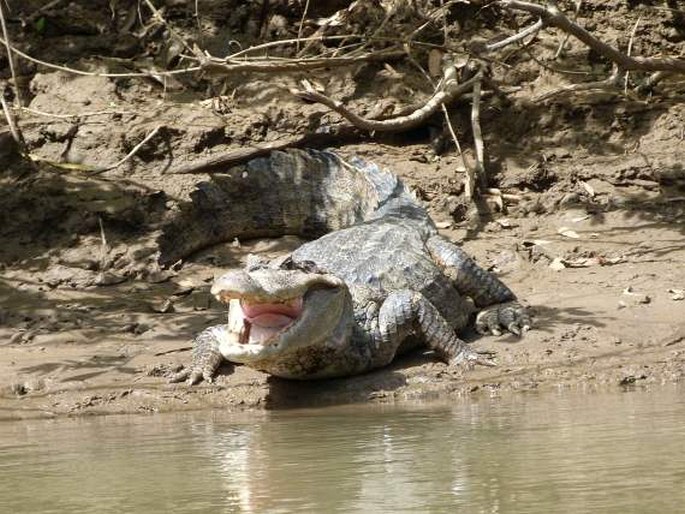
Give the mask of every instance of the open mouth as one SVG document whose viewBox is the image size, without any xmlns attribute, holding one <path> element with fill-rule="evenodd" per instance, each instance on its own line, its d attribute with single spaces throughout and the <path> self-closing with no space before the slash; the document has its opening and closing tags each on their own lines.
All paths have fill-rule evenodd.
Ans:
<svg viewBox="0 0 685 514">
<path fill-rule="evenodd" d="M 274 303 L 263 303 L 253 302 L 243 299 L 230 301 L 229 320 L 240 325 L 238 342 L 242 344 L 254 343 L 263 344 L 271 342 L 293 325 L 302 314 L 304 302 L 302 296 L 282 302 Z"/>
<path fill-rule="evenodd" d="M 211 287 L 211 294 L 221 302 L 228 305 L 228 327 L 224 355 L 243 363 L 248 359 L 262 358 L 270 352 L 282 351 L 285 346 L 291 350 L 299 345 L 306 345 L 321 338 L 337 325 L 341 310 L 347 304 L 344 300 L 347 290 L 341 280 L 334 275 L 268 268 L 230 271 L 217 279 Z"/>
</svg>

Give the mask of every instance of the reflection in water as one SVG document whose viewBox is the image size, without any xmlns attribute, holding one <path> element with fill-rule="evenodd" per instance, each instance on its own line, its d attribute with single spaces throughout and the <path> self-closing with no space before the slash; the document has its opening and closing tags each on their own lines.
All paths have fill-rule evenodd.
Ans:
<svg viewBox="0 0 685 514">
<path fill-rule="evenodd" d="M 678 512 L 685 503 L 685 401 L 679 388 L 624 393 L 517 395 L 506 398 L 406 407 L 355 406 L 342 408 L 244 414 L 190 414 L 0 423 L 0 512 L 58 513 L 91 512 L 243 512 L 247 513 L 326 512 L 498 512 Z"/>
</svg>

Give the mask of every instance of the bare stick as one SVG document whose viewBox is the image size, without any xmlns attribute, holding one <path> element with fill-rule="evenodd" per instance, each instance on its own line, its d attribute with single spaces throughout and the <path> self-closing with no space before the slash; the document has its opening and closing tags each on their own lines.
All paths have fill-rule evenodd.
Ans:
<svg viewBox="0 0 685 514">
<path fill-rule="evenodd" d="M 484 188 L 486 184 L 484 166 L 484 144 L 482 136 L 482 132 L 480 122 L 480 110 L 481 82 L 480 78 L 473 84 L 473 95 L 471 115 L 472 132 L 473 132 L 476 159 L 474 174 L 481 188 Z M 474 184 L 467 184 L 471 187 L 464 190 L 468 198 L 472 197 Z"/>
<path fill-rule="evenodd" d="M 672 73 L 668 72 L 659 71 L 652 74 L 645 80 L 643 84 L 637 86 L 636 89 L 638 91 L 645 91 L 650 89 L 666 78 L 672 75 Z"/>
<path fill-rule="evenodd" d="M 14 114 L 4 98 L 4 87 L 0 87 L 0 102 L 10 129 L 10 132 L 21 153 L 26 154 L 26 147 L 24 139 L 15 119 Z"/>
<path fill-rule="evenodd" d="M 227 168 L 270 153 L 275 150 L 280 150 L 288 148 L 325 148 L 339 145 L 353 141 L 367 140 L 369 138 L 352 126 L 347 125 L 337 127 L 333 130 L 324 132 L 311 132 L 293 136 L 289 136 L 265 144 L 250 146 L 244 146 L 224 154 L 189 163 L 167 172 L 167 174 L 180 174 L 209 173 L 213 171 L 224 172 Z"/>
<path fill-rule="evenodd" d="M 528 36 L 536 33 L 542 28 L 544 24 L 541 18 L 537 22 L 518 33 L 511 36 L 503 40 L 491 44 L 485 45 L 485 50 L 489 52 L 497 50 L 516 42 L 521 40 Z"/>
<path fill-rule="evenodd" d="M 216 169 L 224 170 L 229 167 L 267 154 L 275 150 L 280 150 L 292 147 L 299 147 L 299 143 L 302 138 L 287 138 L 283 141 L 280 140 L 263 145 L 251 147 L 243 147 L 237 150 L 225 154 L 191 163 L 174 169 L 167 174 L 183 174 L 206 173 Z"/>
<path fill-rule="evenodd" d="M 154 6 L 150 0 L 144 0 L 144 1 L 148 8 L 152 11 L 153 15 L 161 24 L 165 26 L 174 39 L 181 43 L 186 49 L 192 53 L 194 53 L 194 50 L 191 45 L 180 36 L 175 30 L 166 20 L 162 15 L 160 11 Z"/>
<path fill-rule="evenodd" d="M 450 7 L 457 3 L 459 3 L 463 0 L 451 0 L 445 3 L 441 1 L 441 5 L 435 9 L 431 12 L 427 14 L 426 18 L 428 18 L 426 22 L 425 22 L 417 28 L 406 38 L 406 42 L 413 43 L 413 41 L 419 33 L 436 21 L 440 17 L 445 18 Z M 444 28 L 442 32 L 445 32 Z"/>
<path fill-rule="evenodd" d="M 547 26 L 554 26 L 569 33 L 606 58 L 616 63 L 624 70 L 655 71 L 665 71 L 685 73 L 685 59 L 669 58 L 656 58 L 634 57 L 628 56 L 594 37 L 586 30 L 570 20 L 555 6 L 543 6 L 530 2 L 515 0 L 498 0 L 502 6 L 531 13 L 540 17 Z"/>
<path fill-rule="evenodd" d="M 10 40 L 6 25 L 4 13 L 4 7 L 0 1 L 0 22 L 2 29 L 8 60 L 14 86 L 15 96 L 15 104 L 19 107 L 23 106 L 22 96 L 20 90 L 20 86 L 17 80 L 16 72 L 15 68 L 14 57 Z"/>
<path fill-rule="evenodd" d="M 162 126 L 158 125 L 139 143 L 124 157 L 114 164 L 107 167 L 96 169 L 89 174 L 97 174 L 114 169 L 123 164 L 128 160 L 134 156 L 140 149 L 143 146 L 158 133 Z"/>
<path fill-rule="evenodd" d="M 371 61 L 385 61 L 404 56 L 404 50 L 390 50 L 359 55 L 352 57 L 339 57 L 296 59 L 266 59 L 247 61 L 226 62 L 215 58 L 211 58 L 201 61 L 200 68 L 204 71 L 220 75 L 231 75 L 237 72 L 257 72 L 266 73 L 296 71 L 301 71 L 356 64 Z"/>
<path fill-rule="evenodd" d="M 352 112 L 339 101 L 332 99 L 317 91 L 307 82 L 303 81 L 304 90 L 297 90 L 291 91 L 296 95 L 306 100 L 320 103 L 339 113 L 359 129 L 370 131 L 398 131 L 410 129 L 422 124 L 440 108 L 441 104 L 453 102 L 461 95 L 472 88 L 475 82 L 480 80 L 483 72 L 479 73 L 464 83 L 458 84 L 454 81 L 445 82 L 442 90 L 437 91 L 422 107 L 407 115 L 384 120 L 378 120 L 363 118 Z"/>
<path fill-rule="evenodd" d="M 564 35 L 554 56 L 555 60 L 559 58 L 564 50 L 570 36 L 569 32 L 565 32 Z M 583 0 L 576 0 L 575 5 L 574 17 L 573 21 L 575 22 L 578 18 L 579 12 L 582 6 Z"/>
<path fill-rule="evenodd" d="M 249 53 L 273 47 L 285 45 L 296 44 L 306 41 L 330 41 L 347 39 L 352 38 L 361 38 L 362 36 L 351 34 L 349 35 L 319 36 L 315 36 L 304 38 L 297 38 L 272 41 L 249 47 L 232 54 L 223 59 L 226 62 L 232 61 Z"/>
<path fill-rule="evenodd" d="M 297 39 L 297 50 L 299 53 L 300 47 L 300 42 L 302 39 L 302 35 L 304 23 L 306 16 L 308 12 L 310 1 L 306 0 L 305 5 L 300 22 L 298 30 Z"/>
<path fill-rule="evenodd" d="M 472 180 L 473 173 L 471 169 L 468 165 L 455 130 L 451 121 L 448 110 L 444 102 L 441 106 L 446 125 L 451 136 L 463 165 L 468 180 Z M 410 61 L 424 76 L 429 83 L 435 87 L 435 85 L 430 75 L 412 55 L 407 51 L 407 56 Z M 444 78 L 448 77 L 456 79 L 456 68 L 454 65 L 453 61 L 445 64 L 445 69 L 443 72 Z"/>
<path fill-rule="evenodd" d="M 134 111 L 115 111 L 109 110 L 97 111 L 81 112 L 77 114 L 58 114 L 46 112 L 35 109 L 25 107 L 21 107 L 21 111 L 26 112 L 40 116 L 50 117 L 60 119 L 68 119 L 85 117 L 89 117 L 111 115 L 117 115 L 134 114 Z"/>
<path fill-rule="evenodd" d="M 54 8 L 61 3 L 62 3 L 66 0 L 52 0 L 43 6 L 39 8 L 29 16 L 25 21 L 32 22 L 38 19 L 42 14 L 50 9 Z"/>
<path fill-rule="evenodd" d="M 536 96 L 530 100 L 534 103 L 542 102 L 560 94 L 583 91 L 590 91 L 594 90 L 605 91 L 612 91 L 617 92 L 617 87 L 620 73 L 619 72 L 619 67 L 615 65 L 611 75 L 606 80 L 588 82 L 568 85 Z"/>
<path fill-rule="evenodd" d="M 627 49 L 627 56 L 631 56 L 633 44 L 638 26 L 641 20 L 641 16 L 639 16 L 635 23 L 631 32 Z M 628 86 L 630 71 L 626 71 L 624 81 L 624 93 L 627 94 Z"/>
<path fill-rule="evenodd" d="M 21 51 L 14 47 L 11 47 L 14 53 L 27 60 L 46 67 L 78 75 L 87 76 L 109 77 L 116 78 L 148 77 L 161 76 L 171 76 L 200 71 L 201 66 L 193 66 L 178 70 L 162 71 L 137 72 L 131 73 L 113 73 L 91 72 L 76 69 L 58 65 L 37 59 Z M 7 39 L 0 38 L 0 43 L 7 44 Z"/>
<path fill-rule="evenodd" d="M 98 220 L 99 224 L 101 241 L 100 264 L 100 271 L 105 271 L 106 267 L 106 259 L 108 251 L 108 246 L 103 224 L 102 219 L 99 215 Z"/>
</svg>

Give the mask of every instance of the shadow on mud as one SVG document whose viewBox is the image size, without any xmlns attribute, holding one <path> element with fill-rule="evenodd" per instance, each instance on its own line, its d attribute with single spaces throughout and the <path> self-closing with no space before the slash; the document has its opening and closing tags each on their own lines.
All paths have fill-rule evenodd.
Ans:
<svg viewBox="0 0 685 514">
<path fill-rule="evenodd" d="M 357 376 L 311 381 L 302 381 L 281 379 L 276 377 L 270 377 L 266 380 L 269 387 L 265 405 L 266 409 L 288 409 L 362 402 L 367 402 L 372 399 L 387 398 L 392 401 L 394 391 L 407 386 L 411 368 L 417 368 L 422 365 L 437 362 L 436 357 L 432 352 L 428 352 L 417 349 L 399 357 L 387 367 L 374 370 Z"/>
</svg>

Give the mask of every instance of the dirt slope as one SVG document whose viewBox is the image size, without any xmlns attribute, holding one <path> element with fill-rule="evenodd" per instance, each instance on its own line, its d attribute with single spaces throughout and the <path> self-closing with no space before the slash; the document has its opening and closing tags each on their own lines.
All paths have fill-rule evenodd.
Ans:
<svg viewBox="0 0 685 514">
<path fill-rule="evenodd" d="M 155 230 L 211 171 L 177 172 L 208 160 L 261 145 L 294 140 L 318 126 L 340 127 L 346 122 L 320 105 L 303 103 L 286 90 L 304 76 L 325 82 L 327 92 L 366 116 L 397 111 L 430 93 L 431 87 L 409 61 L 369 64 L 305 74 L 243 74 L 213 82 L 81 76 L 20 63 L 30 109 L 19 118 L 34 165 L 1 151 L 0 271 L 0 419 L 110 412 L 145 412 L 203 408 L 272 408 L 357 401 L 384 401 L 550 388 L 634 387 L 681 381 L 685 373 L 685 171 L 685 88 L 675 77 L 650 96 L 593 90 L 535 100 L 537 96 L 574 82 L 575 78 L 538 65 L 556 52 L 562 34 L 548 30 L 539 34 L 535 60 L 519 55 L 491 65 L 509 70 L 500 83 L 507 96 L 484 101 L 481 116 L 487 158 L 488 186 L 506 194 L 486 196 L 480 219 L 470 215 L 463 197 L 463 162 L 439 133 L 440 116 L 428 127 L 391 135 L 356 133 L 345 139 L 323 142 L 345 155 L 357 154 L 394 170 L 413 187 L 448 236 L 460 242 L 483 265 L 496 271 L 533 310 L 536 326 L 525 338 L 466 336 L 475 346 L 497 352 L 499 367 L 457 372 L 425 354 L 408 355 L 387 369 L 348 379 L 302 383 L 274 379 L 244 367 L 225 367 L 216 384 L 193 387 L 166 384 L 165 375 L 190 360 L 189 341 L 197 331 L 224 318 L 221 307 L 207 294 L 212 278 L 254 251 L 275 255 L 298 246 L 295 239 L 232 242 L 207 250 L 173 271 L 157 267 L 150 252 Z M 9 21 L 18 46 L 47 61 L 111 71 L 147 62 L 160 64 L 162 35 L 122 30 L 128 9 L 106 16 L 78 1 L 26 22 L 41 2 L 26 2 Z M 609 43 L 625 46 L 638 17 L 634 54 L 682 53 L 685 30 L 681 11 L 619 0 L 587 3 L 577 20 Z M 278 1 L 265 15 L 256 3 L 209 2 L 199 11 L 204 47 L 216 53 L 231 36 L 244 46 L 297 34 L 301 13 Z M 498 35 L 493 12 L 457 2 L 446 26 L 452 33 Z M 561 67 L 609 73 L 610 67 L 577 41 L 569 41 Z M 167 1 L 163 14 L 184 36 L 194 33 L 193 2 Z M 472 147 L 468 103 L 459 102 L 450 111 L 464 148 Z M 157 137 L 120 167 L 97 175 L 86 171 L 116 163 L 157 126 Z M 330 16 L 350 2 L 333 2 L 329 11 L 309 13 L 309 18 Z M 382 22 L 366 11 L 368 24 Z"/>
</svg>

